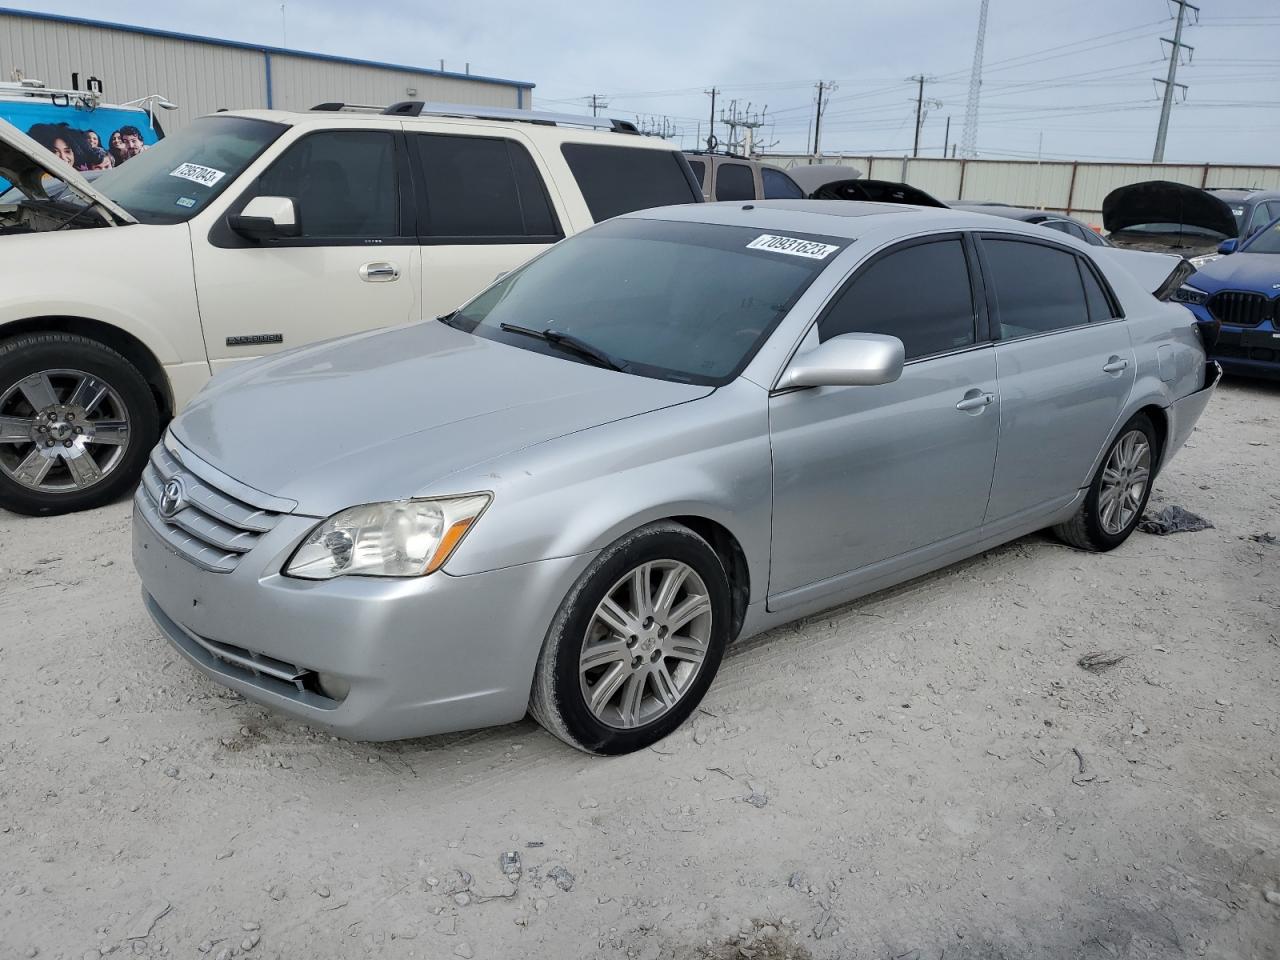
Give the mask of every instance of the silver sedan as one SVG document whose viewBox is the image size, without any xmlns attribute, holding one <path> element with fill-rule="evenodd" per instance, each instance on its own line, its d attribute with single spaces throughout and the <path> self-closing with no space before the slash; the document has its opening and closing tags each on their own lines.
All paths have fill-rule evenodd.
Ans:
<svg viewBox="0 0 1280 960">
<path fill-rule="evenodd" d="M 1157 475 L 1190 433 L 1217 383 L 1188 312 L 1151 295 L 1174 261 L 1098 248 L 1018 222 L 961 212 L 832 200 L 671 207 L 623 216 L 562 242 L 448 316 L 296 350 L 218 376 L 173 423 L 153 455 L 135 499 L 134 557 L 149 612 L 175 647 L 198 668 L 253 700 L 352 738 L 393 739 L 510 722 L 530 712 L 552 733 L 584 751 L 619 754 L 651 744 L 681 725 L 706 693 L 728 643 L 921 574 L 1045 527 L 1083 550 L 1115 549 L 1135 528 Z"/>
</svg>

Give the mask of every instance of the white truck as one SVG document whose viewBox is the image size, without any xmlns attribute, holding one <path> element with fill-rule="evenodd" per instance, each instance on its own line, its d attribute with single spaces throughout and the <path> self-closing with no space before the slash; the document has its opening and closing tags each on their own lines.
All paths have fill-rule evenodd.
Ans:
<svg viewBox="0 0 1280 960">
<path fill-rule="evenodd" d="M 0 120 L 0 176 L 14 185 L 0 199 L 0 506 L 28 514 L 64 513 L 108 503 L 134 485 L 162 426 L 217 372 L 241 361 L 319 340 L 450 312 L 496 278 L 563 237 L 622 212 L 703 199 L 684 156 L 668 142 L 639 136 L 629 123 L 596 118 L 410 101 L 383 108 L 326 104 L 307 112 L 237 110 L 202 117 L 119 167 L 102 173 L 80 174 L 21 132 Z M 263 410 L 287 431 L 296 412 Z M 369 411 L 370 417 L 404 415 L 404 411 Z"/>
</svg>

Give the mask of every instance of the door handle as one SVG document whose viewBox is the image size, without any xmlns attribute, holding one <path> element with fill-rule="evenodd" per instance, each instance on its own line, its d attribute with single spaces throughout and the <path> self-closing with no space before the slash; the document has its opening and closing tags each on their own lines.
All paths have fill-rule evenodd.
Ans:
<svg viewBox="0 0 1280 960">
<path fill-rule="evenodd" d="M 400 275 L 399 269 L 395 264 L 388 262 L 371 262 L 363 265 L 359 268 L 359 274 L 362 280 L 369 282 L 387 282 L 397 280 Z"/>
<path fill-rule="evenodd" d="M 981 411 L 995 401 L 995 395 L 991 393 L 985 393 L 974 391 L 970 391 L 964 398 L 956 404 L 956 409 L 960 411 L 967 412 Z"/>
<path fill-rule="evenodd" d="M 1114 373 L 1118 373 L 1124 370 L 1128 367 L 1128 360 L 1117 356 L 1112 356 L 1109 360 L 1103 367 L 1103 371 L 1110 374 Z"/>
</svg>

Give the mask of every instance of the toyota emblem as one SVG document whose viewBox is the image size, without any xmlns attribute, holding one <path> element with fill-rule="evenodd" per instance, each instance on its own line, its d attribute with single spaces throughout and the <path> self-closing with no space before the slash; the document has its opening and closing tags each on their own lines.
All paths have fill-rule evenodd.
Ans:
<svg viewBox="0 0 1280 960">
<path fill-rule="evenodd" d="M 167 520 L 173 517 L 186 506 L 186 493 L 184 484 L 180 478 L 175 477 L 166 481 L 162 489 L 158 510 L 161 517 Z"/>
</svg>

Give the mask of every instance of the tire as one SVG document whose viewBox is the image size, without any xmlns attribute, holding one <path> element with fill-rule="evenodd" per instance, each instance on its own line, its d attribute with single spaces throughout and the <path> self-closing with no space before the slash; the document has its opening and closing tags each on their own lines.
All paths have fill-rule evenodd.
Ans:
<svg viewBox="0 0 1280 960">
<path fill-rule="evenodd" d="M 551 624 L 536 667 L 529 712 L 547 731 L 584 752 L 608 755 L 626 754 L 657 742 L 679 727 L 698 705 L 715 677 L 730 635 L 731 606 L 728 579 L 720 558 L 703 538 L 678 523 L 663 521 L 633 531 L 604 549 L 573 585 Z M 637 606 L 635 572 L 643 568 L 652 607 Z M 614 600 L 617 610 L 612 631 L 596 614 L 607 597 Z M 583 653 L 589 649 L 598 665 L 583 667 Z M 664 585 L 679 581 L 680 585 L 664 599 Z M 681 624 L 680 619 L 694 610 L 704 610 Z M 638 615 L 646 609 L 656 615 L 645 621 Z M 603 698 L 595 711 L 587 697 Z"/>
<path fill-rule="evenodd" d="M 111 348 L 84 336 L 62 333 L 23 334 L 0 344 L 0 506 L 25 515 L 54 515 L 93 508 L 115 500 L 135 485 L 159 434 L 160 413 L 147 382 L 132 364 Z"/>
<path fill-rule="evenodd" d="M 1083 550 L 1102 552 L 1112 550 L 1127 540 L 1141 519 L 1151 493 L 1152 481 L 1160 452 L 1158 436 L 1150 419 L 1144 414 L 1137 414 L 1122 427 L 1104 455 L 1085 497 L 1074 516 L 1068 521 L 1054 527 L 1054 533 L 1067 544 Z M 1135 479 L 1139 476 L 1136 469 L 1145 469 L 1145 478 L 1140 492 L 1129 486 L 1117 498 L 1123 502 L 1122 512 L 1118 514 L 1111 498 L 1104 494 L 1104 482 L 1129 470 L 1128 477 Z M 1125 460 L 1121 445 L 1127 443 L 1139 434 L 1146 449 L 1145 465 L 1134 469 L 1118 467 L 1118 459 Z"/>
</svg>

